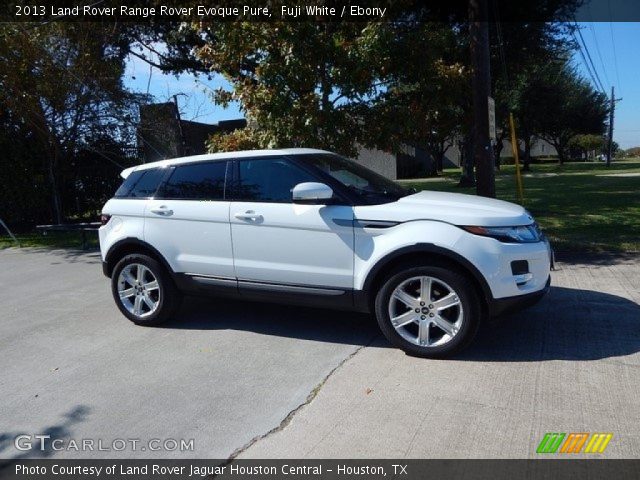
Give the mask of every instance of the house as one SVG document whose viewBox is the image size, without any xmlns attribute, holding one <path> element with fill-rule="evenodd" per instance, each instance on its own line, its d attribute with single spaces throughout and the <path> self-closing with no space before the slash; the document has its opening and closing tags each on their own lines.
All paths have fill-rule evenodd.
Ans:
<svg viewBox="0 0 640 480">
<path fill-rule="evenodd" d="M 246 127 L 246 119 L 240 119 L 221 121 L 216 124 L 208 124 L 181 119 L 176 105 L 172 102 L 144 105 L 140 110 L 140 123 L 138 127 L 138 142 L 145 163 L 151 162 L 163 159 L 207 153 L 206 142 L 211 135 L 219 132 L 228 133 L 234 130 Z"/>
<path fill-rule="evenodd" d="M 556 156 L 558 151 L 548 142 L 542 139 L 533 136 L 531 146 L 531 157 L 534 158 Z M 453 146 L 449 148 L 445 155 L 445 168 L 459 167 L 461 162 L 461 155 L 460 142 L 456 141 Z M 503 142 L 503 147 L 500 153 L 500 158 L 502 159 L 513 158 L 513 152 L 511 142 L 505 139 Z M 521 153 L 524 149 L 524 143 L 519 139 L 520 151 Z"/>
</svg>

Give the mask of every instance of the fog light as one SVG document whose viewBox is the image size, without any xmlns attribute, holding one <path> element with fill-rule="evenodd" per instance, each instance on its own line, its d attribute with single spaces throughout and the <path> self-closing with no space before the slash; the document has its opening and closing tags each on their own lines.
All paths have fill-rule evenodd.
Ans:
<svg viewBox="0 0 640 480">
<path fill-rule="evenodd" d="M 513 261 L 511 262 L 511 266 L 512 274 L 515 275 L 522 275 L 528 273 L 529 273 L 529 268 L 528 261 L 524 260 L 516 260 L 518 261 Z"/>
</svg>

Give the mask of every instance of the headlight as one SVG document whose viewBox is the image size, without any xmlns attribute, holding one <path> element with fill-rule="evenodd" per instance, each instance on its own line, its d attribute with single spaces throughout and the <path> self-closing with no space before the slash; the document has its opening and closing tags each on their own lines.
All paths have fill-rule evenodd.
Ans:
<svg viewBox="0 0 640 480">
<path fill-rule="evenodd" d="M 502 242 L 513 243 L 535 243 L 542 240 L 542 234 L 536 223 L 525 226 L 499 227 L 464 226 L 460 227 L 469 232 L 478 235 L 490 237 L 494 238 Z"/>
</svg>

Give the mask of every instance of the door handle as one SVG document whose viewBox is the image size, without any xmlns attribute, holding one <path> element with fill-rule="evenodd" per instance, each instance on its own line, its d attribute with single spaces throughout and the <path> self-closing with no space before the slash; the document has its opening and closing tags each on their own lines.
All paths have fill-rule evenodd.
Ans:
<svg viewBox="0 0 640 480">
<path fill-rule="evenodd" d="M 158 215 L 165 216 L 169 216 L 173 214 L 173 210 L 169 209 L 165 206 L 159 206 L 161 207 L 149 209 L 151 212 Z"/>
<path fill-rule="evenodd" d="M 236 213 L 234 216 L 236 219 L 247 220 L 260 220 L 263 218 L 262 215 L 258 214 L 251 210 L 250 210 L 243 213 L 241 212 Z"/>
</svg>

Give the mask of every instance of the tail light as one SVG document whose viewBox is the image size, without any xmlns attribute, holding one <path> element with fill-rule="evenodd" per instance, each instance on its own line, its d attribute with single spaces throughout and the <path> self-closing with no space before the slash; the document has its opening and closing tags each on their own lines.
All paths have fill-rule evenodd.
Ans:
<svg viewBox="0 0 640 480">
<path fill-rule="evenodd" d="M 101 225 L 106 225 L 109 221 L 111 219 L 111 215 L 105 214 L 101 214 Z"/>
</svg>

